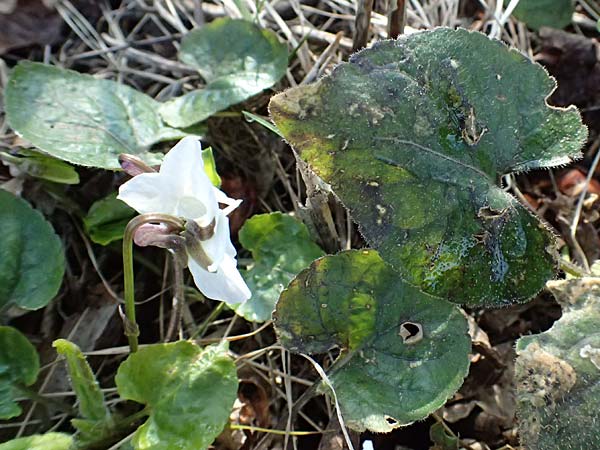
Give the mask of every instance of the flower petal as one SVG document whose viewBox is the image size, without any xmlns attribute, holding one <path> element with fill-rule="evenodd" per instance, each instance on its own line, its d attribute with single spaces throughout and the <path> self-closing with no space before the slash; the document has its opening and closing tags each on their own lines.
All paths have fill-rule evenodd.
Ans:
<svg viewBox="0 0 600 450">
<path fill-rule="evenodd" d="M 217 300 L 221 300 L 228 304 L 240 303 L 250 298 L 251 293 L 237 269 L 237 265 L 236 260 L 227 254 L 223 259 L 217 271 L 212 273 L 205 270 L 191 259 L 188 262 L 188 266 L 193 276 L 195 283 L 198 288 L 206 297 Z"/>
<path fill-rule="evenodd" d="M 142 214 L 155 212 L 157 213 L 174 214 L 177 201 L 176 192 L 173 185 L 159 173 L 145 173 L 136 176 L 120 186 L 117 198 L 123 201 L 140 213 Z"/>
<path fill-rule="evenodd" d="M 234 247 L 230 239 L 229 219 L 220 212 L 218 212 L 215 217 L 216 222 L 215 226 L 214 235 L 206 241 L 202 241 L 201 245 L 204 251 L 213 262 L 209 269 L 211 272 L 217 269 L 220 265 L 225 255 L 235 256 L 236 252 Z"/>
<path fill-rule="evenodd" d="M 213 186 L 204 170 L 201 145 L 197 138 L 189 136 L 184 138 L 167 153 L 160 168 L 160 174 L 176 186 L 177 196 L 180 200 L 175 207 L 177 216 L 198 220 L 204 225 L 209 224 L 218 208 L 217 200 L 213 191 Z M 188 207 L 195 204 L 203 204 L 205 211 L 201 216 L 193 215 L 198 213 L 198 207 Z M 194 198 L 194 202 L 184 200 Z"/>
</svg>

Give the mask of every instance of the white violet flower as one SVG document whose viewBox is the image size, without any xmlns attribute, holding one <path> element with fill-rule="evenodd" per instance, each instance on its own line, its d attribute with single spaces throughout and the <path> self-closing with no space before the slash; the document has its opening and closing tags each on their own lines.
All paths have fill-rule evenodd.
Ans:
<svg viewBox="0 0 600 450">
<path fill-rule="evenodd" d="M 158 172 L 138 174 L 120 187 L 118 197 L 141 214 L 152 213 L 161 213 L 192 220 L 200 227 L 210 227 L 214 224 L 214 234 L 206 240 L 200 241 L 201 248 L 211 263 L 204 267 L 188 254 L 188 265 L 198 289 L 207 297 L 224 301 L 229 304 L 243 302 L 252 296 L 237 268 L 236 251 L 231 242 L 228 216 L 242 201 L 232 199 L 220 190 L 213 186 L 205 172 L 200 142 L 194 137 L 185 137 L 167 153 Z M 224 209 L 219 209 L 219 203 L 226 205 Z"/>
</svg>

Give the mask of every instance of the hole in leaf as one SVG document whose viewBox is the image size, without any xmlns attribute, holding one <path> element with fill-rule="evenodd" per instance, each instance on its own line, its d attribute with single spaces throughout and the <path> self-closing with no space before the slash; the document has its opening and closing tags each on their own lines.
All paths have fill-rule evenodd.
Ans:
<svg viewBox="0 0 600 450">
<path fill-rule="evenodd" d="M 410 322 L 405 322 L 400 325 L 399 335 L 403 340 L 404 344 L 413 344 L 419 342 L 423 337 L 423 332 L 421 324 Z"/>
<path fill-rule="evenodd" d="M 386 416 L 385 419 L 387 423 L 391 426 L 396 426 L 398 425 L 398 421 L 392 417 L 388 416 Z"/>
</svg>

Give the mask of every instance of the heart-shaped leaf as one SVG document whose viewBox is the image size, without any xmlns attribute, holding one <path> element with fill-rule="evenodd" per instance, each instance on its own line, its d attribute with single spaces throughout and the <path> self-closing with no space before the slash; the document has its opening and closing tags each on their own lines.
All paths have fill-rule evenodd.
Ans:
<svg viewBox="0 0 600 450">
<path fill-rule="evenodd" d="M 111 169 L 119 169 L 118 154 L 125 153 L 137 155 L 150 165 L 159 163 L 162 155 L 148 152 L 148 148 L 153 144 L 160 141 L 180 138 L 186 135 L 185 131 L 167 127 L 162 121 L 158 113 L 160 104 L 150 97 L 129 87 L 110 80 L 105 80 L 48 65 L 26 61 L 20 63 L 13 69 L 5 91 L 5 109 L 10 126 L 32 144 L 50 155 L 79 165 Z"/>
<path fill-rule="evenodd" d="M 470 339 L 466 320 L 458 307 L 444 300 L 432 297 L 401 281 L 396 273 L 372 250 L 348 251 L 316 260 L 308 269 L 300 273 L 283 292 L 273 315 L 277 333 L 282 344 L 294 352 L 322 353 L 335 346 L 341 347 L 341 354 L 328 375 L 335 391 L 346 423 L 354 429 L 383 432 L 424 418 L 441 406 L 461 385 L 469 366 Z"/>
<path fill-rule="evenodd" d="M 135 450 L 202 450 L 208 448 L 227 423 L 237 392 L 238 383 L 235 364 L 227 354 L 226 345 L 210 346 L 203 349 L 188 341 L 180 341 L 175 343 L 150 345 L 132 354 L 120 365 L 116 378 L 116 383 L 119 394 L 124 398 L 145 404 L 149 407 L 150 417 L 135 433 L 132 442 Z"/>
<path fill-rule="evenodd" d="M 502 174 L 567 163 L 578 156 L 587 134 L 576 108 L 560 109 L 549 107 L 545 101 L 556 85 L 541 66 L 480 33 L 441 28 L 379 43 L 355 55 L 317 83 L 288 90 L 271 99 L 270 110 L 277 127 L 305 161 L 332 188 L 357 221 L 365 238 L 408 282 L 429 293 L 468 305 L 499 305 L 528 299 L 537 293 L 554 274 L 553 237 L 531 213 L 497 185 Z"/>
<path fill-rule="evenodd" d="M 65 261 L 61 241 L 55 233 L 50 223 L 45 220 L 40 213 L 33 209 L 23 200 L 5 191 L 0 188 L 0 227 L 2 234 L 0 241 L 0 307 L 14 305 L 21 308 L 34 310 L 45 306 L 57 293 L 63 278 Z"/>
<path fill-rule="evenodd" d="M 73 441 L 72 437 L 66 434 L 52 432 L 41 435 L 35 435 L 11 440 L 7 442 L 0 444 L 0 450 L 68 450 L 72 448 Z"/>
<path fill-rule="evenodd" d="M 563 315 L 550 329 L 538 335 L 526 336 L 518 340 L 516 348 L 518 355 L 515 368 L 518 400 L 517 409 L 522 443 L 530 450 L 586 450 L 600 447 L 600 435 L 598 428 L 600 415 L 600 278 L 585 278 L 573 280 L 550 282 L 549 286 L 563 307 Z"/>
<path fill-rule="evenodd" d="M 0 419 L 8 419 L 20 415 L 22 410 L 18 404 L 14 400 L 19 394 L 18 386 L 29 386 L 35 382 L 37 378 L 39 370 L 39 357 L 34 347 L 21 332 L 14 328 L 6 326 L 0 326 Z"/>
<path fill-rule="evenodd" d="M 575 10 L 574 0 L 520 0 L 512 14 L 519 20 L 526 23 L 532 29 L 537 30 L 544 26 L 561 29 L 565 27 L 571 23 L 573 14 Z M 507 5 L 509 0 L 504 0 Z"/>
<path fill-rule="evenodd" d="M 269 319 L 281 292 L 288 284 L 292 278 L 309 265 L 314 259 L 323 256 L 324 252 L 310 239 L 308 230 L 304 224 L 291 216 L 276 212 L 275 213 L 255 215 L 246 221 L 239 234 L 239 240 L 243 247 L 251 251 L 254 261 L 252 267 L 242 273 L 245 280 L 252 294 L 251 298 L 243 303 L 232 306 L 236 313 L 250 321 L 261 322 Z"/>
<path fill-rule="evenodd" d="M 185 127 L 207 119 L 215 113 L 249 98 L 272 86 L 286 73 L 288 57 L 286 46 L 280 43 L 275 33 L 260 28 L 251 22 L 226 18 L 221 18 L 188 33 L 182 41 L 179 57 L 184 62 L 196 68 L 207 83 L 203 89 L 193 91 L 169 101 L 161 106 L 160 113 L 166 122 L 175 127 Z"/>
</svg>

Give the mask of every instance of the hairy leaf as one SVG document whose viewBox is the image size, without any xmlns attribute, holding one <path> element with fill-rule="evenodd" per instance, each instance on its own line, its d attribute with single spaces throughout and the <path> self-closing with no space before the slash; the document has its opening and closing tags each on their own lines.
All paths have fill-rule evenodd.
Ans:
<svg viewBox="0 0 600 450">
<path fill-rule="evenodd" d="M 39 370 L 39 357 L 34 347 L 21 332 L 14 328 L 6 326 L 0 326 L 0 419 L 8 419 L 20 415 L 22 410 L 19 405 L 14 401 L 19 394 L 18 386 L 29 386 L 35 382 L 37 378 Z"/>
<path fill-rule="evenodd" d="M 513 11 L 513 15 L 519 20 L 526 23 L 532 29 L 537 30 L 544 26 L 561 29 L 565 27 L 571 23 L 573 14 L 575 11 L 575 5 L 573 0 L 520 0 L 517 6 Z M 506 4 L 510 0 L 505 0 Z"/>
<path fill-rule="evenodd" d="M 50 223 L 45 220 L 42 215 L 23 200 L 5 191 L 0 189 L 0 227 L 2 234 L 0 241 L 0 308 L 13 305 L 26 309 L 38 309 L 47 305 L 57 293 L 63 278 L 65 261 L 61 241 L 55 233 Z"/>
<path fill-rule="evenodd" d="M 158 113 L 159 103 L 148 96 L 129 87 L 110 80 L 105 80 L 48 65 L 26 61 L 18 64 L 13 70 L 5 91 L 5 103 L 7 118 L 11 127 L 28 141 L 50 155 L 79 165 L 111 169 L 119 169 L 118 154 L 125 153 L 137 155 L 149 164 L 159 163 L 162 155 L 148 152 L 148 148 L 156 142 L 183 137 L 187 132 L 165 126 Z"/>
<path fill-rule="evenodd" d="M 526 336 L 518 340 L 516 348 L 518 355 L 515 368 L 517 381 L 517 408 L 522 443 L 530 450 L 586 450 L 600 447 L 600 435 L 598 428 L 600 417 L 600 278 L 585 278 L 573 280 L 550 282 L 549 286 L 563 307 L 563 315 L 550 329 L 538 335 Z"/>
<path fill-rule="evenodd" d="M 148 405 L 151 417 L 136 431 L 132 441 L 135 450 L 203 450 L 209 446 L 227 423 L 237 392 L 238 383 L 235 364 L 227 354 L 226 345 L 210 346 L 203 349 L 188 341 L 180 341 L 175 343 L 150 345 L 133 354 L 119 367 L 116 379 L 117 388 L 121 397 Z"/>
<path fill-rule="evenodd" d="M 250 321 L 261 322 L 269 319 L 281 292 L 295 276 L 315 259 L 325 254 L 310 238 L 308 230 L 304 224 L 291 216 L 276 212 L 275 213 L 255 215 L 246 221 L 239 234 L 239 240 L 243 247 L 251 251 L 254 261 L 252 267 L 242 273 L 252 294 L 251 298 L 245 302 L 238 305 L 232 305 L 237 314 Z"/>
<path fill-rule="evenodd" d="M 322 353 L 335 346 L 341 347 L 341 354 L 328 375 L 333 385 L 346 423 L 354 429 L 381 432 L 424 418 L 442 405 L 461 385 L 469 367 L 470 340 L 466 321 L 458 307 L 444 300 L 432 297 L 401 281 L 393 270 L 372 250 L 348 251 L 316 260 L 310 267 L 299 274 L 282 293 L 273 316 L 277 333 L 283 345 L 295 352 Z"/>
<path fill-rule="evenodd" d="M 71 436 L 63 433 L 50 432 L 42 435 L 34 435 L 26 437 L 14 439 L 4 443 L 0 444 L 0 450 L 70 450 L 73 443 L 73 440 Z"/>
<path fill-rule="evenodd" d="M 429 293 L 468 305 L 500 305 L 531 298 L 554 273 L 553 238 L 540 221 L 498 185 L 502 174 L 567 163 L 577 156 L 588 134 L 575 107 L 563 110 L 547 106 L 545 99 L 556 86 L 544 69 L 514 50 L 479 33 L 441 28 L 375 44 L 372 48 L 361 51 L 317 83 L 288 90 L 271 99 L 270 112 L 278 128 L 307 163 L 332 188 L 357 221 L 365 238 L 408 282 Z"/>
<path fill-rule="evenodd" d="M 184 62 L 196 68 L 207 84 L 203 89 L 193 91 L 167 102 L 161 106 L 160 112 L 166 122 L 177 127 L 188 126 L 206 119 L 215 113 L 235 104 L 239 103 L 273 85 L 286 73 L 288 57 L 286 46 L 280 43 L 274 32 L 263 30 L 251 22 L 226 18 L 221 18 L 188 33 L 182 41 L 179 57 Z"/>
<path fill-rule="evenodd" d="M 71 385 L 77 396 L 80 417 L 94 421 L 104 421 L 108 419 L 110 415 L 104 401 L 104 396 L 88 363 L 85 357 L 77 345 L 64 339 L 58 339 L 52 343 L 59 354 L 65 357 L 69 374 Z"/>
</svg>

